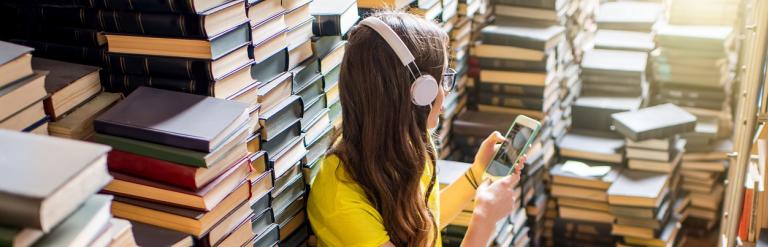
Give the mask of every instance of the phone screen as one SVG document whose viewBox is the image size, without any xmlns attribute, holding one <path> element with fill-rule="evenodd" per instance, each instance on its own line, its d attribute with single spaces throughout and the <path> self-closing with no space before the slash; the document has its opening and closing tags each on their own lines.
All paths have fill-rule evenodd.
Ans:
<svg viewBox="0 0 768 247">
<path fill-rule="evenodd" d="M 489 175 L 500 177 L 506 176 L 512 171 L 517 160 L 520 156 L 521 151 L 525 150 L 529 140 L 533 136 L 534 130 L 528 127 L 515 123 L 510 129 L 507 134 L 506 139 L 501 145 L 494 158 L 489 165 L 486 171 Z"/>
</svg>

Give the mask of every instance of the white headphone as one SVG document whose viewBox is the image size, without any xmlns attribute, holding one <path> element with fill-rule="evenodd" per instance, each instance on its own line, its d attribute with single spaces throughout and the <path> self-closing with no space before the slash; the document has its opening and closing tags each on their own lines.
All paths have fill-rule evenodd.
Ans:
<svg viewBox="0 0 768 247">
<path fill-rule="evenodd" d="M 375 17 L 368 17 L 361 21 L 360 24 L 369 27 L 378 33 L 394 51 L 404 65 L 408 70 L 414 79 L 411 85 L 412 102 L 416 105 L 421 106 L 426 106 L 432 103 L 438 95 L 438 84 L 434 77 L 428 74 L 422 74 L 415 62 L 415 58 L 408 48 L 393 29 L 383 21 Z"/>
</svg>

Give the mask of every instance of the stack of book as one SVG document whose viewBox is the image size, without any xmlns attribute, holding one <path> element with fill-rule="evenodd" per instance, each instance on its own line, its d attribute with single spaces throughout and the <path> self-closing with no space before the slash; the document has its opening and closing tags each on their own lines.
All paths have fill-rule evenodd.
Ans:
<svg viewBox="0 0 768 247">
<path fill-rule="evenodd" d="M 594 41 L 594 47 L 598 49 L 627 50 L 632 51 L 650 52 L 654 47 L 652 28 L 662 14 L 662 6 L 660 3 L 648 2 L 641 2 L 624 1 L 620 2 L 609 2 L 603 3 L 600 7 L 597 18 L 599 28 L 596 33 Z"/>
<path fill-rule="evenodd" d="M 100 81 L 100 68 L 96 67 L 34 57 L 32 61 L 33 70 L 49 71 L 45 81 L 45 86 L 49 96 L 43 102 L 44 109 L 51 121 L 48 126 L 49 135 L 68 138 L 85 140 L 94 134 L 93 119 L 98 115 L 113 105 L 123 97 L 118 93 L 110 93 L 102 92 Z"/>
<path fill-rule="evenodd" d="M 613 239 L 610 234 L 615 218 L 609 208 L 608 190 L 617 179 L 622 170 L 620 165 L 590 161 L 583 161 L 571 159 L 565 159 L 563 163 L 553 166 L 550 172 L 552 179 L 551 195 L 557 202 L 558 217 L 553 222 L 553 243 L 546 242 L 550 246 L 570 245 L 585 246 L 613 246 Z"/>
<path fill-rule="evenodd" d="M 450 44 L 448 45 L 449 59 L 449 67 L 456 71 L 455 77 L 456 83 L 454 90 L 447 95 L 443 102 L 443 111 L 440 117 L 440 125 L 436 131 L 438 137 L 436 141 L 440 155 L 439 157 L 445 159 L 451 155 L 452 148 L 450 139 L 454 117 L 465 108 L 467 103 L 467 83 L 470 75 L 466 72 L 469 70 L 469 49 L 472 44 L 471 35 L 472 27 L 472 23 L 471 19 L 463 15 L 457 15 L 455 10 L 453 16 L 443 24 L 443 27 L 450 37 Z M 452 8 L 456 8 L 458 1 L 453 1 Z"/>
<path fill-rule="evenodd" d="M 277 226 L 265 230 L 271 222 L 271 217 L 257 222 L 267 221 L 257 227 L 250 222 L 269 206 L 268 200 L 261 200 L 259 194 L 266 194 L 272 186 L 271 173 L 258 173 L 265 168 L 255 155 L 249 155 L 245 141 L 249 133 L 248 104 L 147 87 L 139 87 L 125 99 L 96 118 L 94 124 L 97 133 L 93 140 L 114 147 L 108 157 L 109 170 L 116 179 L 104 188 L 104 192 L 115 195 L 111 211 L 118 217 L 167 229 L 193 237 L 196 243 L 205 246 L 228 246 L 263 241 L 271 243 L 277 242 Z M 143 242 L 151 236 L 137 234 L 136 238 Z M 263 182 L 249 183 L 252 177 L 262 177 Z"/>
<path fill-rule="evenodd" d="M 695 152 L 691 152 L 687 149 L 683 156 L 680 171 L 682 178 L 682 190 L 686 192 L 690 200 L 690 204 L 687 210 L 688 216 L 683 223 L 687 233 L 698 237 L 705 237 L 710 235 L 719 221 L 719 215 L 724 195 L 724 189 L 723 180 L 727 172 L 728 162 L 728 158 L 727 154 L 733 151 L 732 143 L 730 139 L 722 139 L 713 144 L 711 150 L 698 150 Z"/>
<path fill-rule="evenodd" d="M 614 226 L 614 235 L 623 236 L 626 243 L 643 245 L 672 244 L 675 240 L 675 235 L 680 223 L 675 223 L 676 227 L 671 227 L 670 223 L 683 221 L 685 216 L 678 211 L 690 212 L 686 205 L 676 202 L 688 200 L 680 193 L 681 175 L 679 167 L 685 151 L 685 140 L 678 137 L 680 134 L 692 131 L 696 123 L 696 117 L 682 109 L 672 104 L 664 104 L 646 108 L 632 112 L 617 113 L 612 115 L 614 125 L 617 131 L 627 138 L 627 153 L 629 170 L 622 176 L 628 176 L 632 182 L 629 187 L 646 188 L 658 188 L 662 182 L 661 177 L 665 178 L 662 199 L 654 195 L 657 204 L 652 205 L 648 204 L 643 206 L 639 201 L 632 201 L 618 202 L 618 206 L 611 203 L 613 213 L 617 215 L 617 222 Z M 627 186 L 623 187 L 617 185 L 610 190 L 616 193 L 628 193 Z M 641 209 L 648 213 L 641 214 Z"/>
<path fill-rule="evenodd" d="M 645 73 L 647 58 L 647 53 L 643 52 L 595 49 L 586 52 L 581 63 L 582 67 L 582 71 L 581 78 L 583 82 L 582 89 L 582 95 L 597 96 L 611 96 L 640 97 L 647 98 L 647 94 L 648 85 L 646 79 Z"/>
<path fill-rule="evenodd" d="M 33 71 L 32 62 L 32 48 L 6 42 L 0 41 L 0 48 L 3 52 L 0 56 L 0 105 L 4 106 L 0 108 L 0 129 L 7 129 L 17 131 L 31 132 L 44 135 L 48 135 L 48 118 L 45 112 L 44 102 L 47 97 L 45 81 L 47 76 L 47 72 L 41 71 Z"/>
<path fill-rule="evenodd" d="M 741 13 L 740 6 L 742 2 L 735 0 L 713 0 L 702 2 L 691 0 L 671 0 L 667 6 L 667 19 L 671 24 L 680 25 L 716 25 L 733 26 Z"/>
<path fill-rule="evenodd" d="M 0 147 L 5 151 L 0 166 L 4 171 L 0 189 L 4 204 L 0 208 L 0 244 L 4 246 L 136 246 L 130 224 L 127 220 L 114 219 L 110 210 L 112 196 L 95 194 L 113 179 L 107 171 L 107 146 L 59 138 L 0 130 Z"/>
<path fill-rule="evenodd" d="M 655 103 L 673 103 L 685 108 L 695 108 L 702 112 L 709 111 L 729 112 L 730 99 L 729 95 L 734 80 L 732 71 L 734 62 L 726 45 L 732 40 L 732 28 L 728 26 L 681 26 L 666 24 L 657 27 L 655 39 L 658 47 L 651 54 L 654 82 Z M 693 111 L 697 115 L 704 115 Z"/>
<path fill-rule="evenodd" d="M 425 19 L 431 21 L 435 21 L 439 23 L 443 23 L 443 12 L 444 8 L 443 1 L 439 0 L 418 0 L 410 3 L 408 10 L 408 12 L 415 15 L 420 16 Z"/>
<path fill-rule="evenodd" d="M 681 226 L 679 216 L 675 214 L 676 209 L 675 205 L 676 199 L 673 186 L 670 182 L 670 174 L 632 170 L 626 170 L 621 173 L 608 190 L 608 199 L 610 211 L 616 216 L 616 221 L 613 225 L 612 234 L 621 237 L 624 244 L 639 246 L 674 246 L 680 242 L 684 234 L 679 234 Z"/>
<path fill-rule="evenodd" d="M 35 56 L 82 64 L 103 67 L 106 63 L 106 39 L 103 30 L 102 17 L 98 10 L 93 8 L 111 3 L 113 1 L 63 1 L 45 0 L 23 1 L 13 0 L 15 1 L 4 1 L 0 6 L 0 11 L 2 18 L 2 31 L 0 38 L 35 48 Z"/>
</svg>

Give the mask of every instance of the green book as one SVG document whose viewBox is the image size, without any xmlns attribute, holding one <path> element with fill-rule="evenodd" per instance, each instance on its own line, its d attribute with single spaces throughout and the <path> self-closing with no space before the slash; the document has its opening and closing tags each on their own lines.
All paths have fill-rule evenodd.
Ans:
<svg viewBox="0 0 768 247">
<path fill-rule="evenodd" d="M 150 157 L 157 159 L 198 167 L 209 167 L 214 162 L 214 156 L 218 156 L 217 153 L 206 153 L 157 144 L 125 138 L 97 133 L 94 136 L 94 141 L 100 143 L 112 146 L 115 149 Z"/>
</svg>

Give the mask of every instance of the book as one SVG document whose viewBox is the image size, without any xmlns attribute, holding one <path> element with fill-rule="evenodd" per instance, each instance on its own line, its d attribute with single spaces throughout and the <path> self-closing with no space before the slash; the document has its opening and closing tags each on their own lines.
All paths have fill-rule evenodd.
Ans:
<svg viewBox="0 0 768 247">
<path fill-rule="evenodd" d="M 602 131 L 611 131 L 611 114 L 621 112 L 638 110 L 643 99 L 639 97 L 621 97 L 599 96 L 581 96 L 572 104 L 572 110 L 573 128 Z"/>
<path fill-rule="evenodd" d="M 175 247 L 192 246 L 194 242 L 192 236 L 184 233 L 165 228 L 143 223 L 136 221 L 131 221 L 132 229 L 137 245 L 142 246 L 171 246 Z"/>
<path fill-rule="evenodd" d="M 234 229 L 229 232 L 227 236 L 217 242 L 210 241 L 210 240 L 202 242 L 203 243 L 197 242 L 202 246 L 236 246 L 244 243 L 253 237 L 251 217 L 252 219 L 253 215 L 251 215 L 244 220 L 239 223 Z"/>
<path fill-rule="evenodd" d="M 346 1 L 315 0 L 311 2 L 310 5 L 311 14 L 314 18 L 312 29 L 314 34 L 318 36 L 344 36 L 359 19 L 357 1 L 344 0 Z"/>
<path fill-rule="evenodd" d="M 108 165 L 110 170 L 121 173 L 136 176 L 185 189 L 194 190 L 199 189 L 215 178 L 237 162 L 237 160 L 244 156 L 247 151 L 244 145 L 236 145 L 222 152 L 227 152 L 222 158 L 209 168 L 196 167 L 185 164 L 180 164 L 169 161 L 162 160 L 118 150 L 112 150 L 108 156 Z"/>
<path fill-rule="evenodd" d="M 613 122 L 617 131 L 633 141 L 639 141 L 656 138 L 667 138 L 679 133 L 689 132 L 694 130 L 696 122 L 696 116 L 691 114 L 677 106 L 672 104 L 664 104 L 646 108 L 633 112 L 616 113 L 612 115 Z"/>
<path fill-rule="evenodd" d="M 175 0 L 166 2 L 144 1 L 139 1 L 130 3 L 116 0 L 104 0 L 102 1 L 96 1 L 92 2 L 90 7 L 94 7 L 106 9 L 125 10 L 145 12 L 179 13 L 188 14 L 197 14 L 201 13 L 231 1 L 231 0 L 201 1 L 203 0 L 187 1 Z"/>
<path fill-rule="evenodd" d="M 638 31 L 651 31 L 652 27 L 661 14 L 662 7 L 660 3 L 646 2 L 614 2 L 601 4 L 599 9 L 595 18 L 599 29 L 629 30 Z"/>
<path fill-rule="evenodd" d="M 286 73 L 281 76 L 269 82 L 264 84 L 259 88 L 258 93 L 259 102 L 261 105 L 260 111 L 260 115 L 263 115 L 264 113 L 273 109 L 291 95 L 291 89 L 292 79 L 290 73 Z"/>
<path fill-rule="evenodd" d="M 54 119 L 58 119 L 63 115 L 67 113 L 87 100 L 93 97 L 101 91 L 100 79 L 99 74 L 100 68 L 96 67 L 40 58 L 32 58 L 32 65 L 33 69 L 38 70 L 49 71 L 45 79 L 45 89 L 50 96 L 44 100 L 47 115 Z"/>
<path fill-rule="evenodd" d="M 116 178 L 105 187 L 104 191 L 111 194 L 163 203 L 169 205 L 184 207 L 204 211 L 210 211 L 221 202 L 221 200 L 238 186 L 248 177 L 250 165 L 244 157 L 233 166 L 230 166 L 224 173 L 201 188 L 193 190 L 183 189 L 176 188 L 150 181 L 137 176 L 126 175 L 114 172 L 110 173 Z"/>
<path fill-rule="evenodd" d="M 249 241 L 247 245 L 252 246 L 273 246 L 277 245 L 280 240 L 279 235 L 279 230 L 277 224 L 271 224 L 266 230 Z"/>
<path fill-rule="evenodd" d="M 244 0 L 235 0 L 213 8 L 201 13 L 189 14 L 182 14 L 151 12 L 137 12 L 106 10 L 101 10 L 98 12 L 101 29 L 108 33 L 108 40 L 111 33 L 126 35 L 130 34 L 137 35 L 159 37 L 206 39 L 211 38 L 219 35 L 243 23 L 248 21 L 246 14 L 244 10 L 245 6 Z"/>
<path fill-rule="evenodd" d="M 251 74 L 252 78 L 258 80 L 262 85 L 273 81 L 281 76 L 285 76 L 286 70 L 287 72 L 289 60 L 288 62 L 289 55 L 286 49 L 281 50 L 271 54 L 265 59 L 257 62 L 252 65 Z"/>
<path fill-rule="evenodd" d="M 311 26 L 307 25 L 312 23 L 308 21 L 304 26 L 300 27 L 302 30 L 289 30 L 287 37 L 289 41 L 295 41 L 297 42 L 289 42 L 288 52 L 289 60 L 288 68 L 292 69 L 299 65 L 302 62 L 312 58 L 314 55 L 312 48 L 311 36 L 311 30 L 305 28 Z M 304 39 L 305 37 L 306 39 L 302 41 L 296 41 Z M 297 37 L 297 35 L 301 37 Z"/>
<path fill-rule="evenodd" d="M 595 49 L 590 51 L 585 52 L 582 63 L 583 70 L 592 72 L 613 73 L 640 78 L 644 75 L 646 67 L 647 58 L 647 54 L 643 52 Z"/>
<path fill-rule="evenodd" d="M 239 48 L 235 49 L 215 60 L 159 56 L 136 55 L 116 53 L 108 53 L 106 67 L 111 73 L 119 74 L 138 75 L 168 78 L 177 78 L 192 79 L 206 81 L 221 81 L 225 76 L 249 63 L 251 60 L 248 56 L 248 48 L 246 44 L 242 44 Z"/>
<path fill-rule="evenodd" d="M 198 237 L 201 237 L 208 233 L 218 222 L 228 214 L 241 207 L 248 207 L 245 202 L 250 195 L 249 191 L 249 187 L 247 183 L 243 183 L 226 197 L 214 208 L 208 212 L 204 212 L 182 208 L 170 206 L 158 203 L 117 196 L 114 200 L 112 206 L 112 213 L 117 217 L 154 225 L 178 231 Z"/>
<path fill-rule="evenodd" d="M 41 231 L 36 229 L 30 228 L 23 228 L 8 226 L 2 226 L 0 229 L 0 243 L 4 246 L 30 246 L 33 244 L 45 234 Z"/>
<path fill-rule="evenodd" d="M 334 68 L 339 67 L 342 62 L 345 53 L 346 41 L 342 41 L 337 43 L 326 52 L 323 52 L 323 48 L 321 46 L 321 40 L 324 38 L 317 39 L 313 38 L 313 46 L 314 54 L 320 59 L 319 63 L 321 74 L 328 75 Z M 334 36 L 328 36 L 331 37 L 336 37 Z"/>
<path fill-rule="evenodd" d="M 673 173 L 678 166 L 681 162 L 684 151 L 680 150 L 676 151 L 672 159 L 663 161 L 657 161 L 646 159 L 639 159 L 631 158 L 629 154 L 631 152 L 627 149 L 629 159 L 628 162 L 628 167 L 633 170 L 638 170 L 658 172 L 667 173 Z"/>
<path fill-rule="evenodd" d="M 122 95 L 117 93 L 108 93 L 102 92 L 80 106 L 74 109 L 68 114 L 64 116 L 59 120 L 49 124 L 49 129 L 50 135 L 55 136 L 64 137 L 72 139 L 85 139 L 93 135 L 95 131 L 93 125 L 93 121 L 97 116 L 105 111 L 119 101 L 122 97 Z"/>
<path fill-rule="evenodd" d="M 154 37 L 120 34 L 107 34 L 108 50 L 111 53 L 165 56 L 204 59 L 210 59 L 215 60 L 240 47 L 244 44 L 250 43 L 249 32 L 250 32 L 249 25 L 245 24 L 233 28 L 215 36 L 205 39 L 193 39 Z"/>
<path fill-rule="evenodd" d="M 624 170 L 608 190 L 608 200 L 611 205 L 620 205 L 642 207 L 658 207 L 664 198 L 669 188 L 668 187 L 669 174 L 642 171 L 628 170 Z"/>
<path fill-rule="evenodd" d="M 482 39 L 484 44 L 511 46 L 528 49 L 546 51 L 553 48 L 562 38 L 564 30 L 563 26 L 555 26 L 555 25 L 546 27 L 526 26 L 502 26 L 490 25 L 482 29 Z"/>
<path fill-rule="evenodd" d="M 109 246 L 113 247 L 117 247 L 126 246 L 124 247 L 136 246 L 135 238 L 132 229 L 132 225 L 129 221 L 121 219 L 113 218 L 110 221 L 110 226 L 109 231 L 112 236 L 110 245 Z"/>
<path fill-rule="evenodd" d="M 34 244 L 40 246 L 86 246 L 96 239 L 103 234 L 103 231 L 107 229 L 111 218 L 110 212 L 111 196 L 103 195 L 91 195 L 83 203 L 80 207 L 58 225 Z"/>
<path fill-rule="evenodd" d="M 110 150 L 107 146 L 76 141 L 0 130 L 0 139 L 4 140 L 0 145 L 6 154 L 0 165 L 6 172 L 7 177 L 0 182 L 0 196 L 5 198 L 0 211 L 0 223 L 4 224 L 37 229 L 48 232 L 66 217 L 73 212 L 91 195 L 98 191 L 111 180 L 106 168 L 106 153 Z M 48 164 L 59 164 L 54 167 Z M 47 155 L 39 155 L 42 151 Z M 17 164 L 26 164 L 21 167 Z M 51 207 L 45 205 L 57 205 Z"/>
<path fill-rule="evenodd" d="M 28 132 L 32 129 L 36 128 L 39 124 L 43 123 L 48 122 L 48 118 L 45 113 L 44 109 L 44 105 L 42 101 L 39 101 L 35 103 L 20 110 L 12 116 L 0 121 L 0 128 L 5 129 Z"/>
<path fill-rule="evenodd" d="M 536 25 L 559 24 L 560 16 L 557 10 L 534 8 L 510 5 L 496 4 L 494 7 L 494 12 L 496 15 L 494 24 L 499 25 L 513 25 L 527 22 Z"/>
<path fill-rule="evenodd" d="M 557 164 L 550 169 L 550 173 L 555 184 L 559 184 L 568 185 L 585 188 L 591 188 L 606 191 L 619 175 L 622 170 L 621 168 L 612 166 L 611 164 L 607 164 L 596 162 L 570 160 L 566 160 L 563 164 Z"/>
<path fill-rule="evenodd" d="M 289 142 L 287 146 L 283 150 L 278 153 L 268 155 L 269 166 L 273 168 L 274 172 L 274 177 L 279 177 L 286 173 L 287 171 L 299 162 L 300 162 L 307 152 L 306 148 L 303 142 L 303 135 L 295 138 Z"/>
<path fill-rule="evenodd" d="M 64 60 L 70 62 L 94 66 L 102 66 L 107 53 L 107 47 L 94 47 L 74 45 L 69 45 L 52 42 L 39 41 L 33 40 L 27 40 L 13 39 L 12 42 L 17 43 L 34 48 L 35 50 L 33 53 L 34 56 L 58 60 Z"/>
<path fill-rule="evenodd" d="M 560 217 L 565 219 L 592 222 L 612 224 L 615 219 L 615 217 L 609 213 L 605 212 L 596 211 L 587 209 L 582 209 L 567 207 L 559 207 L 559 213 Z"/>
<path fill-rule="evenodd" d="M 559 10 L 567 5 L 567 1 L 557 0 L 501 0 L 496 3 L 508 5 L 520 6 L 545 9 Z"/>
<path fill-rule="evenodd" d="M 288 29 L 284 28 L 285 29 L 278 30 L 277 33 L 272 36 L 266 38 L 260 43 L 253 43 L 250 47 L 250 54 L 258 63 L 267 60 L 271 56 L 276 53 L 282 50 L 287 50 L 289 43 L 287 39 Z M 254 27 L 251 32 L 251 35 L 259 35 L 259 31 L 265 31 L 261 29 L 266 27 L 258 28 L 260 27 Z M 280 18 L 275 22 L 280 25 Z M 282 70 L 285 71 L 286 67 Z"/>
<path fill-rule="evenodd" d="M 253 214 L 253 210 L 245 203 L 240 205 L 233 211 L 229 213 L 208 232 L 205 236 L 197 237 L 195 242 L 199 246 L 216 246 L 227 240 L 231 234 L 238 230 L 242 223 L 246 221 L 250 224 L 252 222 L 248 221 Z"/>
<path fill-rule="evenodd" d="M 488 70 L 480 70 L 480 81 L 484 83 L 488 82 L 509 85 L 536 86 L 544 87 L 549 84 L 555 79 L 555 75 L 546 73 L 534 72 L 505 71 Z"/>
<path fill-rule="evenodd" d="M 265 45 L 270 42 L 271 38 L 279 34 L 286 32 L 288 28 L 285 22 L 285 15 L 276 15 L 257 23 L 251 23 L 251 42 L 254 46 L 258 46 Z"/>
<path fill-rule="evenodd" d="M 594 189 L 586 188 L 582 188 L 565 185 L 558 184 L 554 184 L 551 189 L 551 196 L 558 198 L 564 197 L 565 198 L 585 200 L 592 201 L 603 202 L 607 202 L 608 196 L 605 190 Z"/>
<path fill-rule="evenodd" d="M 268 140 L 262 140 L 262 150 L 270 154 L 276 154 L 285 148 L 286 148 L 286 145 L 296 138 L 302 135 L 302 132 L 298 120 L 291 120 L 290 125 L 270 139 Z"/>
<path fill-rule="evenodd" d="M 41 100 L 47 96 L 44 87 L 46 72 L 39 72 L 9 84 L 0 89 L 0 105 L 4 105 L 0 110 L 0 121 L 3 121 L 11 116 L 36 102 Z"/>
<path fill-rule="evenodd" d="M 595 49 L 624 50 L 650 52 L 655 46 L 652 34 L 647 32 L 627 31 L 617 30 L 599 29 L 595 34 Z"/>
<path fill-rule="evenodd" d="M 260 125 L 264 127 L 261 128 L 261 138 L 266 141 L 270 140 L 279 133 L 283 131 L 295 122 L 299 121 L 303 114 L 303 109 L 301 99 L 300 97 L 293 95 L 279 102 L 276 106 L 260 115 Z"/>
<path fill-rule="evenodd" d="M 0 88 L 11 83 L 33 74 L 33 70 L 31 64 L 32 54 L 33 48 L 19 45 L 3 41 L 0 41 L 0 67 L 0 75 L 4 75 L 0 79 Z"/>
<path fill-rule="evenodd" d="M 568 133 L 559 141 L 558 145 L 560 149 L 560 154 L 564 157 L 602 162 L 613 163 L 617 164 L 622 162 L 624 157 L 623 148 L 625 142 L 623 138 L 613 136 L 604 134 L 593 133 L 583 132 L 572 132 Z"/>
<path fill-rule="evenodd" d="M 94 124 L 96 132 L 132 138 L 160 144 L 190 149 L 203 152 L 210 152 L 225 144 L 228 138 L 236 133 L 246 121 L 248 117 L 246 110 L 248 106 L 243 103 L 223 100 L 201 96 L 145 87 L 140 87 L 118 104 L 95 119 Z M 149 113 L 144 109 L 152 109 Z"/>
<path fill-rule="evenodd" d="M 668 47 L 674 47 L 690 49 L 695 48 L 701 48 L 709 50 L 714 49 L 723 52 L 723 45 L 728 38 L 732 35 L 732 27 L 726 26 L 698 25 L 700 26 L 680 25 L 668 25 L 660 25 L 657 31 L 655 40 L 659 43 L 659 46 Z"/>
</svg>

